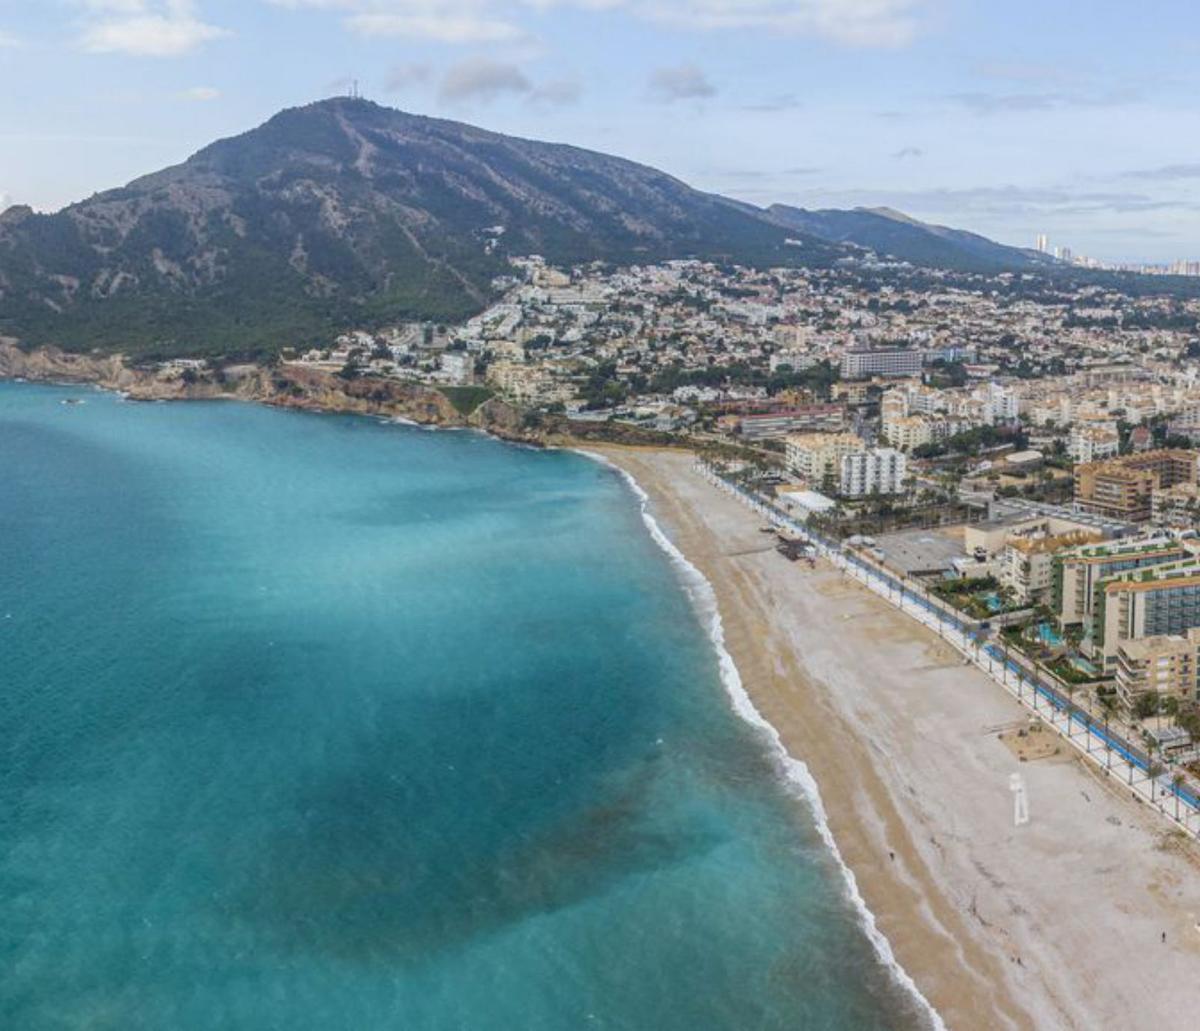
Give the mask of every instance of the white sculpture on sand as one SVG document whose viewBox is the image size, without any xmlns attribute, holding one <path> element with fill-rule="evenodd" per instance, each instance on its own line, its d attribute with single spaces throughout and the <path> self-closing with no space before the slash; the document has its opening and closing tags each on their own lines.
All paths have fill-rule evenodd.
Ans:
<svg viewBox="0 0 1200 1031">
<path fill-rule="evenodd" d="M 1022 774 L 1014 773 L 1010 775 L 1009 784 L 1014 800 L 1014 826 L 1020 827 L 1029 823 L 1029 814 L 1028 801 Z"/>
</svg>

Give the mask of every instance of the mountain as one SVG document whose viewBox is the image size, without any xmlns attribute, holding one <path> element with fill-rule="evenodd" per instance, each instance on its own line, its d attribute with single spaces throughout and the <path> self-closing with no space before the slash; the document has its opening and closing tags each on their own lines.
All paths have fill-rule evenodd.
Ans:
<svg viewBox="0 0 1200 1031">
<path fill-rule="evenodd" d="M 130 354 L 263 353 L 324 339 L 339 328 L 413 318 L 453 320 L 477 311 L 492 297 L 492 280 L 507 271 L 505 256 L 541 253 L 553 262 L 634 262 L 693 256 L 753 264 L 829 264 L 846 252 L 837 245 L 770 219 L 760 210 L 700 192 L 652 168 L 577 148 L 513 138 L 452 122 L 410 115 L 358 99 L 340 98 L 282 112 L 254 131 L 209 145 L 182 164 L 48 215 L 17 207 L 0 216 L 0 334 L 77 349 L 118 349 Z"/>
<path fill-rule="evenodd" d="M 1035 251 L 1005 246 L 977 234 L 922 222 L 889 208 L 841 210 L 808 210 L 776 204 L 768 209 L 769 215 L 783 226 L 796 231 L 815 235 L 833 243 L 850 244 L 921 266 L 959 271 L 988 273 L 1052 268 L 1055 264 L 1050 258 Z"/>
</svg>

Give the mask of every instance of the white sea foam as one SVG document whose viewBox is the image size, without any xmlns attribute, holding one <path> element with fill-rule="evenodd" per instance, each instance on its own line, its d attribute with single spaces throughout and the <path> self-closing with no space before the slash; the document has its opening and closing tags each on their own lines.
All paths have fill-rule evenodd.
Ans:
<svg viewBox="0 0 1200 1031">
<path fill-rule="evenodd" d="M 913 997 L 935 1031 L 947 1031 L 944 1021 L 896 958 L 887 937 L 879 930 L 875 917 L 860 893 L 854 873 L 845 862 L 833 836 L 818 785 L 806 764 L 789 754 L 777 730 L 756 708 L 725 645 L 724 630 L 716 594 L 710 582 L 668 537 L 649 510 L 649 496 L 632 475 L 602 455 L 577 448 L 579 453 L 614 470 L 621 475 L 639 501 L 642 518 L 652 538 L 680 571 L 687 593 L 707 626 L 708 633 L 718 658 L 721 680 L 737 715 L 764 735 L 790 787 L 806 801 L 812 812 L 818 833 L 831 854 L 841 874 L 846 897 L 857 914 L 860 923 L 879 960 L 896 982 Z"/>
</svg>

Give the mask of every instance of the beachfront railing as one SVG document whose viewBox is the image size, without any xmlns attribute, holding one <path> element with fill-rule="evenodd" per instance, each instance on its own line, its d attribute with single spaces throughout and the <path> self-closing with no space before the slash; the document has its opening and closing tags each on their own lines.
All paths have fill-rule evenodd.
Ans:
<svg viewBox="0 0 1200 1031">
<path fill-rule="evenodd" d="M 1187 834 L 1200 838 L 1200 798 L 1190 786 L 1175 779 L 1168 767 L 1115 731 L 1108 723 L 1010 655 L 1007 649 L 983 640 L 977 624 L 944 607 L 919 586 L 843 549 L 841 542 L 821 534 L 778 508 L 771 499 L 731 480 L 712 464 L 698 459 L 696 469 L 709 483 L 743 502 L 777 528 L 783 528 L 809 543 L 827 560 L 899 609 L 932 629 L 1024 706 L 1045 722 L 1107 777 L 1124 782 L 1135 801 L 1145 801 L 1155 808 L 1159 814 Z"/>
</svg>

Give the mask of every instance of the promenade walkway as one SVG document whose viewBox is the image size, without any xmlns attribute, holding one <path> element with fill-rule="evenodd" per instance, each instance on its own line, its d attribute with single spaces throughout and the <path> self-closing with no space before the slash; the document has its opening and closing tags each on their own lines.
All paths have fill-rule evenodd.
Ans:
<svg viewBox="0 0 1200 1031">
<path fill-rule="evenodd" d="M 927 626 L 1049 726 L 1107 776 L 1126 784 L 1134 799 L 1151 805 L 1178 829 L 1200 840 L 1200 798 L 1190 785 L 1176 781 L 1165 766 L 1113 726 L 1111 720 L 1078 701 L 980 630 L 978 625 L 931 597 L 918 585 L 905 580 L 859 554 L 844 550 L 841 543 L 809 529 L 781 510 L 769 499 L 728 480 L 710 465 L 699 460 L 695 469 L 717 488 L 736 497 L 776 527 L 782 527 L 813 545 L 821 556 L 903 612 Z"/>
</svg>

